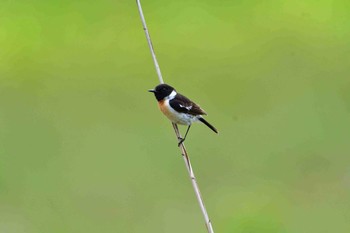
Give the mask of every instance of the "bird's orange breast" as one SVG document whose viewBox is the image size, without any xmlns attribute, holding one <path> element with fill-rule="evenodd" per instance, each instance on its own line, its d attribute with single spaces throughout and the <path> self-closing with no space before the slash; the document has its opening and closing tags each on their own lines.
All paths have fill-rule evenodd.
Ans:
<svg viewBox="0 0 350 233">
<path fill-rule="evenodd" d="M 169 109 L 169 105 L 168 107 L 166 102 L 165 101 L 165 100 L 162 100 L 158 102 L 158 105 L 163 114 L 167 116 L 168 117 L 169 117 L 171 113 Z"/>
<path fill-rule="evenodd" d="M 168 101 L 162 100 L 158 102 L 158 105 L 163 114 L 170 120 L 175 123 L 179 122 L 178 121 L 177 117 L 176 116 L 170 109 L 170 107 Z"/>
</svg>

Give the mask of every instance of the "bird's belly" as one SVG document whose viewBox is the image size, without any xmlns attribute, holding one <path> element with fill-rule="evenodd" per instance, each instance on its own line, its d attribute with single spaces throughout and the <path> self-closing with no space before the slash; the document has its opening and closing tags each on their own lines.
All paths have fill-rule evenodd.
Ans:
<svg viewBox="0 0 350 233">
<path fill-rule="evenodd" d="M 166 100 L 164 101 L 160 101 L 158 105 L 163 114 L 171 121 L 174 123 L 179 124 L 186 125 L 190 125 L 195 121 L 197 120 L 197 117 L 194 116 L 189 114 L 177 112 L 170 107 L 168 101 Z"/>
</svg>

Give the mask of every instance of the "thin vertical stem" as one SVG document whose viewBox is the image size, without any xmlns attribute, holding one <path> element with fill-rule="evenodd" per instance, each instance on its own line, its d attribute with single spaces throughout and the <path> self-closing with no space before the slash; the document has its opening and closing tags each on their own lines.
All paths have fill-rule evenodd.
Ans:
<svg viewBox="0 0 350 233">
<path fill-rule="evenodd" d="M 184 143 L 181 143 L 179 148 L 180 148 L 182 156 L 189 174 L 194 191 L 204 218 L 205 220 L 206 227 L 208 231 L 208 233 L 214 233 L 214 231 L 211 222 L 204 204 L 196 178 L 194 174 L 190 160 L 186 149 Z M 141 6 L 140 0 L 136 0 L 139 12 L 143 27 L 146 37 L 150 50 L 154 63 L 158 75 L 159 81 L 160 83 L 164 83 L 154 50 L 148 30 Z M 172 123 L 177 139 L 179 140 L 182 138 L 177 125 L 178 124 Z"/>
<path fill-rule="evenodd" d="M 148 29 L 146 23 L 143 13 L 140 1 L 138 0 L 136 0 L 138 7 L 139 12 L 145 34 L 150 50 L 153 60 L 158 77 L 161 84 L 164 83 L 159 65 L 155 54 L 153 46 Z"/>
<path fill-rule="evenodd" d="M 182 156 L 186 165 L 192 184 L 195 194 L 201 209 L 205 222 L 208 232 L 209 233 L 214 233 L 214 232 L 209 216 L 205 207 L 203 199 L 201 195 L 199 187 L 191 164 L 190 159 L 187 153 L 184 143 L 181 143 L 180 147 Z M 182 138 L 176 123 L 172 123 L 177 138 Z"/>
</svg>

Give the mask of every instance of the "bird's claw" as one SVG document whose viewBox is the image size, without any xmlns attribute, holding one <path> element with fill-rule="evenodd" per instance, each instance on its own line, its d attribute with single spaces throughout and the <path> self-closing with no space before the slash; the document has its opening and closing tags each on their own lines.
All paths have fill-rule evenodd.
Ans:
<svg viewBox="0 0 350 233">
<path fill-rule="evenodd" d="M 184 142 L 184 138 L 178 137 L 179 141 L 178 143 L 178 147 L 180 147 L 180 145 Z"/>
</svg>

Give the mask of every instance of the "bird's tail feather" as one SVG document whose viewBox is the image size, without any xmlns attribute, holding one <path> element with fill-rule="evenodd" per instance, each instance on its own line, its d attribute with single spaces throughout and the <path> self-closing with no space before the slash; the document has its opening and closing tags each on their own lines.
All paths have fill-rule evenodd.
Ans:
<svg viewBox="0 0 350 233">
<path fill-rule="evenodd" d="M 217 129 L 205 120 L 204 118 L 200 117 L 198 119 L 212 130 L 216 133 L 218 133 Z"/>
</svg>

